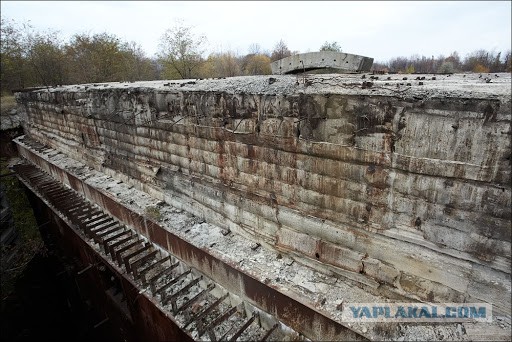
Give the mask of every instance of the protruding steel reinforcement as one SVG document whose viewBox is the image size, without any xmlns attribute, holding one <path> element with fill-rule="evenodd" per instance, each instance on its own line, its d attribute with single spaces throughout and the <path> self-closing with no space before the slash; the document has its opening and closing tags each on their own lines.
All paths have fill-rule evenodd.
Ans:
<svg viewBox="0 0 512 342">
<path fill-rule="evenodd" d="M 104 262 L 108 263 L 134 285 L 140 287 L 139 296 L 146 296 L 162 310 L 167 310 L 166 315 L 182 316 L 179 326 L 181 330 L 190 336 L 200 337 L 207 333 L 211 340 L 237 340 L 243 335 L 250 339 L 266 339 L 277 331 L 281 323 L 274 318 L 272 327 L 260 325 L 257 312 L 252 303 L 239 299 L 233 300 L 233 295 L 211 279 L 181 260 L 157 247 L 138 232 L 120 222 L 87 201 L 77 193 L 46 175 L 32 165 L 17 165 L 15 169 L 19 177 L 35 194 L 46 202 L 50 208 L 68 220 L 68 227 L 81 236 L 88 246 L 97 246 L 93 250 Z M 46 197 L 39 185 L 51 192 L 51 196 Z M 281 337 L 293 331 L 279 329 Z M 254 313 L 248 318 L 241 313 L 245 310 Z M 90 263 L 82 272 L 92 269 L 95 264 Z M 223 312 L 216 315 L 219 310 Z M 243 333 L 250 331 L 248 335 Z"/>
</svg>

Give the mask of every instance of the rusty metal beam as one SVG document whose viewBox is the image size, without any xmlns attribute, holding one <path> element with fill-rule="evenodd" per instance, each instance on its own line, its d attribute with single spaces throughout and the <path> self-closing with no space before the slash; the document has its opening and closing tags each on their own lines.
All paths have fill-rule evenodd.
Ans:
<svg viewBox="0 0 512 342">
<path fill-rule="evenodd" d="M 54 164 L 50 164 L 50 171 L 59 179 L 65 179 L 66 183 L 73 184 L 79 191 L 83 191 L 90 200 L 98 204 L 110 214 L 148 237 L 151 241 L 175 255 L 214 280 L 225 286 L 227 290 L 236 293 L 287 324 L 310 338 L 321 338 L 335 339 L 341 337 L 355 339 L 361 336 L 328 317 L 258 280 L 254 277 L 240 270 L 238 265 L 230 264 L 212 255 L 208 251 L 193 245 L 170 231 L 165 229 L 156 222 L 146 219 L 142 214 L 136 213 L 102 191 L 81 180 L 67 171 Z M 19 144 L 23 156 L 38 165 L 44 165 L 49 162 L 33 151 Z M 115 254 L 119 260 L 120 255 L 119 251 Z M 121 266 L 121 260 L 117 262 Z"/>
<path fill-rule="evenodd" d="M 55 186 L 53 189 L 45 191 L 45 196 L 50 199 L 53 200 L 58 199 L 58 196 L 65 195 L 73 195 L 73 191 L 69 189 L 61 187 L 60 187 L 57 185 L 55 185 Z"/>
<path fill-rule="evenodd" d="M 144 285 L 145 286 L 147 285 L 146 274 L 159 265 L 161 265 L 167 261 L 171 261 L 171 257 L 169 256 L 159 260 L 140 271 L 139 276 L 141 278 Z"/>
<path fill-rule="evenodd" d="M 105 235 L 101 235 L 106 229 L 110 229 L 113 227 L 118 227 L 122 228 L 125 227 L 118 222 L 114 220 L 112 220 L 102 223 L 102 224 L 95 227 L 95 229 L 91 229 L 90 231 L 94 239 L 95 238 L 101 238 Z"/>
<path fill-rule="evenodd" d="M 84 213 L 84 215 L 77 216 L 77 219 L 80 219 L 80 227 L 82 227 L 84 220 L 85 220 L 90 217 L 102 213 L 102 211 L 98 209 L 91 205 L 92 206 L 88 206 L 88 211 Z"/>
<path fill-rule="evenodd" d="M 67 214 L 67 216 L 71 218 L 73 216 L 79 214 L 87 208 L 90 206 L 86 205 L 88 204 L 83 202 L 83 199 L 79 198 L 75 199 L 80 202 L 80 206 L 74 207 L 68 210 L 66 214 Z"/>
<path fill-rule="evenodd" d="M 178 275 L 174 278 L 155 291 L 155 294 L 160 294 L 162 298 L 162 302 L 166 302 L 167 297 L 166 290 L 175 284 L 179 281 L 183 279 L 192 272 L 191 271 L 190 269 L 189 269 Z"/>
<path fill-rule="evenodd" d="M 132 236 L 132 231 L 130 230 L 126 230 L 112 236 L 108 238 L 103 240 L 103 247 L 106 254 L 109 250 L 109 243 L 113 241 L 114 240 L 126 235 Z"/>
<path fill-rule="evenodd" d="M 98 218 L 94 221 L 91 220 L 90 222 L 84 225 L 84 230 L 89 233 L 93 233 L 96 230 L 98 230 L 97 227 L 99 227 L 108 222 L 114 222 L 116 221 L 107 215 L 105 215 L 103 216 Z"/>
<path fill-rule="evenodd" d="M 135 235 L 129 235 L 131 236 L 122 239 L 114 243 L 109 246 L 109 253 L 113 259 L 115 256 L 115 249 L 127 242 L 128 242 L 138 237 Z"/>
<path fill-rule="evenodd" d="M 54 186 L 55 186 L 54 181 L 53 183 L 50 176 L 46 175 L 35 174 L 35 176 L 29 177 L 31 182 L 35 182 L 39 184 L 38 187 L 38 188 L 43 189 L 49 185 L 50 184 Z"/>
<path fill-rule="evenodd" d="M 87 208 L 89 207 L 83 204 L 82 205 L 82 206 L 76 208 L 70 212 L 66 213 L 69 218 L 73 223 L 78 223 L 82 221 L 78 218 L 88 212 Z"/>
<path fill-rule="evenodd" d="M 83 205 L 80 200 L 73 197 L 68 197 L 67 200 L 69 204 L 64 208 L 63 209 L 63 210 L 67 215 L 71 209 L 75 209 Z"/>
<path fill-rule="evenodd" d="M 107 218 L 111 218 L 106 214 L 102 213 L 102 214 L 97 216 L 92 214 L 91 215 L 89 218 L 83 220 L 83 221 L 80 225 L 80 227 L 83 227 L 83 230 L 87 233 L 89 228 L 87 227 L 93 226 L 100 220 L 106 219 Z"/>
<path fill-rule="evenodd" d="M 122 264 L 122 253 L 123 253 L 136 246 L 142 242 L 143 240 L 139 238 L 137 240 L 123 247 L 116 251 L 116 258 L 115 258 L 119 266 L 123 265 Z"/>
<path fill-rule="evenodd" d="M 123 259 L 125 267 L 127 273 L 131 273 L 132 271 L 130 263 L 130 259 L 134 258 L 135 257 L 140 254 L 141 254 L 150 249 L 154 247 L 149 243 L 146 243 L 143 247 L 143 248 L 137 250 L 124 257 Z"/>
<path fill-rule="evenodd" d="M 61 194 L 67 195 L 71 194 L 67 189 L 63 189 L 59 187 L 55 187 L 55 188 L 45 192 L 45 196 L 52 200 L 56 198 L 56 196 L 63 195 Z"/>
<path fill-rule="evenodd" d="M 199 282 L 202 278 L 203 277 L 198 277 L 189 282 L 189 283 L 174 293 L 169 296 L 164 296 L 165 298 L 161 301 L 165 304 L 170 301 L 173 312 L 177 312 L 177 307 L 176 302 L 179 296 L 180 296 L 187 292 L 190 288 L 199 283 Z"/>
<path fill-rule="evenodd" d="M 209 335 L 212 341 L 216 341 L 216 337 L 214 333 L 214 328 L 222 323 L 235 313 L 237 311 L 237 307 L 232 307 L 226 310 L 211 322 L 205 327 L 200 330 L 199 331 L 199 335 L 197 336 L 201 337 L 204 333 L 204 332 L 208 332 Z"/>
<path fill-rule="evenodd" d="M 108 220 L 108 221 L 101 223 L 94 227 L 94 229 L 84 230 L 86 236 L 90 237 L 88 238 L 93 238 L 98 244 L 101 240 L 100 241 L 101 235 L 99 238 L 98 235 L 106 231 L 104 230 L 108 230 L 115 226 L 122 226 L 117 222 L 112 220 Z"/>
<path fill-rule="evenodd" d="M 83 218 L 86 217 L 90 216 L 91 212 L 92 212 L 96 209 L 90 205 L 85 205 L 80 212 L 76 212 L 69 215 L 71 218 L 76 220 L 80 222 L 78 223 L 81 223 Z"/>
<path fill-rule="evenodd" d="M 86 260 L 90 263 L 76 275 L 83 274 L 97 265 L 90 262 L 99 258 L 105 262 L 121 281 L 124 294 L 128 296 L 132 293 L 134 289 L 140 290 L 136 285 L 128 279 L 124 273 L 119 273 L 119 270 L 114 266 L 109 266 L 113 263 L 102 256 L 96 249 L 92 247 L 90 240 L 83 236 L 69 220 L 65 213 L 61 212 L 58 207 L 58 203 L 52 202 L 40 193 L 27 181 L 18 173 L 18 177 L 38 198 L 48 211 L 55 214 L 55 230 L 58 226 L 57 235 L 60 231 L 60 227 L 64 227 L 70 230 L 63 235 L 69 240 L 65 240 L 73 245 L 80 246 L 80 256 L 87 255 L 83 260 Z M 163 311 L 158 307 L 153 299 L 143 296 L 139 301 L 135 308 L 129 308 L 132 314 L 137 313 L 141 310 L 143 317 L 154 319 L 153 324 L 157 324 L 163 329 L 158 329 L 158 332 L 154 333 L 155 329 L 148 328 L 148 324 L 136 325 L 137 329 L 141 327 L 146 329 L 145 335 L 149 332 L 150 340 L 160 340 L 167 339 L 187 341 L 192 341 L 190 334 L 180 328 L 173 319 L 172 317 L 168 316 L 168 312 Z M 98 324 L 104 324 L 105 320 Z M 138 340 L 143 335 L 137 337 Z M 133 322 L 128 324 L 135 324 Z"/>
<path fill-rule="evenodd" d="M 277 328 L 278 326 L 277 322 L 273 327 L 269 329 L 266 333 L 261 339 L 261 341 L 266 341 L 272 334 Z"/>
<path fill-rule="evenodd" d="M 215 288 L 215 283 L 211 283 L 206 286 L 208 287 L 196 295 L 192 298 L 185 302 L 179 307 L 174 310 L 174 312 L 179 312 L 186 308 L 190 307 L 192 304 L 204 297 Z"/>
<path fill-rule="evenodd" d="M 101 241 L 103 237 L 116 232 L 124 228 L 123 227 L 118 225 L 114 227 L 103 231 L 97 234 L 95 234 L 95 238 L 100 240 Z"/>
<path fill-rule="evenodd" d="M 160 252 L 157 250 L 155 250 L 151 252 L 135 261 L 131 264 L 132 274 L 133 272 L 134 279 L 138 279 L 138 270 L 142 264 L 153 258 L 157 257 L 155 256 Z"/>
<path fill-rule="evenodd" d="M 56 186 L 56 185 L 54 182 L 45 180 L 45 183 L 42 183 L 38 188 L 37 186 L 38 191 L 40 191 L 43 193 L 45 193 L 45 195 L 52 191 L 59 190 L 64 190 L 60 187 Z"/>
<path fill-rule="evenodd" d="M 258 316 L 258 315 L 255 311 L 252 316 L 245 322 L 229 340 L 231 342 L 236 341 L 242 334 L 255 320 Z M 229 331 L 225 333 L 224 336 L 219 339 L 220 341 L 224 340 L 224 338 L 227 338 L 228 334 L 231 331 Z"/>
<path fill-rule="evenodd" d="M 65 195 L 55 197 L 49 196 L 49 199 L 53 201 L 54 202 L 64 202 L 67 204 L 62 205 L 59 209 L 66 211 L 70 208 L 72 208 L 75 204 L 76 199 L 75 195 L 71 193 L 72 194 L 63 194 Z"/>
<path fill-rule="evenodd" d="M 184 329 L 185 329 L 191 324 L 195 321 L 199 331 L 199 329 L 202 325 L 201 320 L 205 317 L 223 302 L 229 295 L 230 294 L 226 293 L 225 294 L 213 302 L 213 303 L 203 310 L 195 315 L 185 324 Z"/>
<path fill-rule="evenodd" d="M 171 273 L 178 265 L 179 267 L 179 262 L 175 262 L 177 263 L 172 264 L 167 268 L 158 273 L 152 277 L 147 281 L 150 285 L 151 289 L 151 291 L 154 295 L 156 292 L 156 286 L 155 282 L 160 278 L 165 275 L 167 275 Z"/>
</svg>

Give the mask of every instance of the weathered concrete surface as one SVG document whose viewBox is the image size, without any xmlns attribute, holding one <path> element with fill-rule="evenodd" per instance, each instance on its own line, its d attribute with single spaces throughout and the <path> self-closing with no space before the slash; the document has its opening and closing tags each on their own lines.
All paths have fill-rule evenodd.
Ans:
<svg viewBox="0 0 512 342">
<path fill-rule="evenodd" d="M 431 302 L 488 302 L 494 304 L 495 313 L 510 316 L 510 75 L 500 74 L 488 83 L 474 75 L 437 76 L 415 75 L 419 80 L 404 80 L 398 75 L 369 82 L 360 76 L 251 77 L 222 80 L 197 80 L 72 86 L 19 94 L 18 99 L 26 116 L 26 131 L 29 136 L 101 171 L 115 176 L 178 208 L 188 211 L 211 223 L 292 256 L 298 261 L 335 274 L 349 284 L 357 284 L 373 295 Z"/>
<path fill-rule="evenodd" d="M 391 301 L 385 296 L 374 295 L 347 280 L 343 281 L 319 264 L 309 267 L 296 262 L 291 258 L 274 251 L 263 248 L 254 248 L 254 242 L 236 234 L 228 234 L 218 226 L 207 223 L 192 214 L 168 205 L 129 185 L 66 156 L 62 153 L 24 137 L 16 139 L 22 157 L 40 167 L 62 183 L 83 194 L 89 199 L 166 251 L 177 254 L 179 258 L 196 267 L 244 298 L 250 295 L 258 306 L 278 316 L 288 316 L 285 321 L 314 340 L 357 340 L 358 336 L 336 328 L 325 316 L 372 340 L 486 340 L 509 340 L 506 317 L 496 317 L 493 323 L 444 323 L 440 325 L 423 324 L 355 323 L 345 322 L 340 318 L 350 303 L 362 302 L 381 303 Z M 142 215 L 150 208 L 159 208 L 160 218 L 158 223 Z M 193 251 L 203 250 L 209 257 L 201 257 Z M 273 324 L 266 318 L 262 323 L 268 327 Z M 261 283 L 247 282 L 243 279 L 253 278 Z M 238 270 L 239 277 L 233 279 L 233 269 Z M 186 248 L 182 245 L 185 241 L 195 248 Z M 308 309 L 316 314 L 304 317 Z M 301 304 L 295 305 L 294 299 Z"/>
<path fill-rule="evenodd" d="M 280 75 L 297 73 L 301 73 L 305 71 L 320 69 L 336 70 L 341 73 L 360 72 L 369 72 L 373 63 L 373 58 L 357 55 L 331 51 L 320 51 L 318 52 L 311 52 L 293 55 L 276 61 L 271 64 L 272 73 Z"/>
<path fill-rule="evenodd" d="M 95 256 L 82 263 L 80 270 L 90 266 L 86 273 L 102 279 L 89 279 L 87 286 L 94 289 L 98 298 L 96 305 L 101 308 L 101 302 L 109 302 L 105 295 L 117 293 L 114 299 L 123 316 L 132 324 L 117 325 L 128 327 L 131 332 L 128 340 L 177 341 L 208 340 L 207 334 L 214 342 L 224 335 L 226 339 L 233 336 L 235 330 L 228 334 L 229 328 L 240 328 L 248 316 L 257 315 L 257 320 L 240 335 L 241 340 L 258 340 L 272 329 L 272 340 L 303 340 L 300 334 L 277 320 L 272 315 L 261 311 L 213 281 L 208 276 L 213 268 L 217 271 L 215 277 L 224 276 L 238 281 L 228 283 L 229 287 L 240 287 L 254 291 L 255 281 L 245 274 L 239 272 L 203 250 L 193 246 L 166 230 L 152 219 L 130 210 L 97 188 L 83 182 L 83 178 L 46 161 L 43 155 L 56 153 L 42 145 L 24 139 L 19 145 L 20 151 L 32 165 L 25 163 L 13 167 L 20 179 L 44 204 L 40 213 L 49 212 L 49 216 L 45 222 L 54 228 L 54 236 L 70 257 L 83 259 L 83 254 Z M 363 340 L 360 336 L 310 309 L 305 308 L 297 309 L 302 304 L 294 302 L 293 322 L 302 329 L 306 325 L 316 326 L 314 330 L 330 340 L 340 339 Z M 236 313 L 206 334 L 201 333 L 202 328 L 217 317 L 216 312 L 224 312 L 228 309 L 236 309 Z M 203 326 L 196 321 L 188 324 L 193 315 L 219 299 L 224 298 L 214 312 L 203 320 Z M 274 302 L 292 304 L 291 299 L 260 283 L 260 296 L 272 298 Z M 189 299 L 208 288 L 201 299 L 184 306 Z M 140 278 L 141 269 L 150 265 L 157 266 Z M 113 217 L 122 221 L 131 221 L 130 229 L 120 225 Z M 146 253 L 147 261 L 134 261 Z M 91 198 L 101 209 L 87 201 L 84 196 Z M 328 328 L 336 331 L 336 335 L 328 335 Z M 167 300 L 172 294 L 174 305 Z M 104 179 L 109 176 L 99 173 L 99 177 Z M 160 285 L 168 284 L 172 280 L 171 284 L 162 289 Z M 112 273 L 104 273 L 106 268 L 110 268 Z M 290 317 L 293 312 L 283 312 Z M 164 269 L 171 272 L 162 275 Z M 200 269 L 194 268 L 197 263 Z M 118 278 L 117 282 L 110 278 Z"/>
</svg>

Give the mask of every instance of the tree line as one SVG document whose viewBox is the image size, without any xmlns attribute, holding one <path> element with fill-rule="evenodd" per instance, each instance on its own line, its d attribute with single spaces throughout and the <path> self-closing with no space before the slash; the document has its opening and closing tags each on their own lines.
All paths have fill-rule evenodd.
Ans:
<svg viewBox="0 0 512 342">
<path fill-rule="evenodd" d="M 11 90 L 37 86 L 48 86 L 70 84 L 168 79 L 207 78 L 247 75 L 271 74 L 270 62 L 288 56 L 295 52 L 290 51 L 281 39 L 271 52 L 263 51 L 258 44 L 252 44 L 249 53 L 243 56 L 231 51 L 212 52 L 206 58 L 204 49 L 207 37 L 195 35 L 192 28 L 179 21 L 161 36 L 158 55 L 149 58 L 137 42 L 127 42 L 112 34 L 106 33 L 93 34 L 85 33 L 76 34 L 66 41 L 61 38 L 58 32 L 52 31 L 38 32 L 28 23 L 21 23 L 2 17 L 1 21 L 0 80 L 1 94 L 8 94 Z"/>
<path fill-rule="evenodd" d="M 158 54 L 149 58 L 138 43 L 124 41 L 115 35 L 104 32 L 98 34 L 78 33 L 65 42 L 57 31 L 38 32 L 28 23 L 21 23 L 1 17 L 1 47 L 0 51 L 1 93 L 5 94 L 15 89 L 37 86 L 124 81 L 226 77 L 246 75 L 265 75 L 271 73 L 270 62 L 298 53 L 298 51 L 291 51 L 283 40 L 279 40 L 271 51 L 263 50 L 259 44 L 251 44 L 248 55 L 241 55 L 232 51 L 217 51 L 206 54 L 205 48 L 207 40 L 205 36 L 195 34 L 192 28 L 179 21 L 161 35 Z M 462 60 L 456 52 L 447 57 L 430 58 L 415 56 L 409 58 L 397 57 L 385 63 L 374 63 L 374 70 L 394 72 L 416 72 L 429 73 L 469 71 L 478 72 L 491 72 L 510 71 L 510 51 L 504 54 L 478 50 Z M 326 41 L 319 50 L 342 51 L 339 43 Z"/>
<path fill-rule="evenodd" d="M 415 55 L 408 57 L 396 57 L 387 62 L 381 63 L 374 63 L 373 69 L 378 71 L 385 72 L 410 73 L 450 73 L 463 72 L 486 73 L 511 72 L 511 51 L 509 50 L 505 53 L 480 49 L 467 54 L 463 59 L 456 51 L 447 56 L 441 55 L 437 57 L 432 56 L 430 57 Z"/>
</svg>

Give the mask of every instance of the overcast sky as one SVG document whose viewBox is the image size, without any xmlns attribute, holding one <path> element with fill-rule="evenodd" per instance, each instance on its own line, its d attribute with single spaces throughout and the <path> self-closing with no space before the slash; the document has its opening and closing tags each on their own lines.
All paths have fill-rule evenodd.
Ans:
<svg viewBox="0 0 512 342">
<path fill-rule="evenodd" d="M 281 38 L 291 50 L 302 52 L 317 51 L 324 41 L 338 41 L 344 52 L 373 57 L 377 61 L 385 61 L 393 57 L 417 54 L 428 56 L 448 55 L 456 49 L 462 57 L 477 49 L 504 51 L 511 49 L 511 1 L 400 2 L 292 1 L 277 2 L 273 1 L 254 2 L 244 1 L 205 2 L 195 1 L 155 1 L 98 1 L 94 2 L 84 1 L 2 1 L 0 3 L 2 17 L 13 19 L 19 23 L 28 21 L 38 30 L 54 29 L 59 31 L 66 41 L 75 33 L 95 33 L 108 32 L 128 41 L 134 41 L 140 44 L 150 57 L 158 51 L 158 41 L 165 30 L 174 25 L 176 19 L 181 19 L 198 34 L 204 34 L 208 40 L 208 51 L 223 51 L 232 50 L 241 54 L 246 54 L 251 43 L 257 43 L 265 50 L 271 50 Z"/>
</svg>

